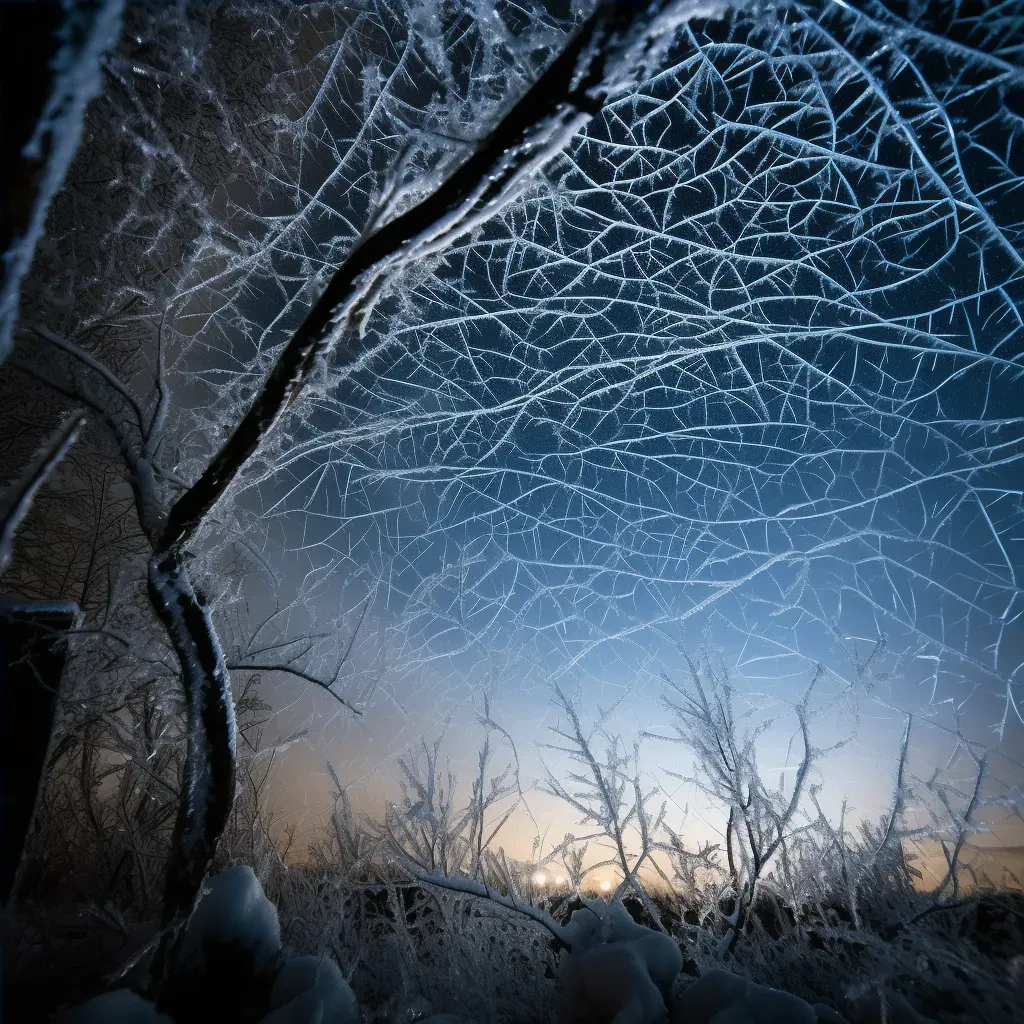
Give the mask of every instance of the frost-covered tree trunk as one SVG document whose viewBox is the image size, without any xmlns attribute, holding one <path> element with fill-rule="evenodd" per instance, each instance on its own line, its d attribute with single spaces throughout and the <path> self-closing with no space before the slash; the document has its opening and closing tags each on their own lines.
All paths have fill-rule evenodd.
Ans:
<svg viewBox="0 0 1024 1024">
<path fill-rule="evenodd" d="M 164 924 L 170 925 L 187 917 L 228 819 L 235 790 L 235 726 L 229 674 L 204 597 L 194 589 L 179 554 L 172 552 L 154 556 L 149 565 L 149 586 L 152 603 L 170 639 L 179 661 L 186 702 L 186 751 L 181 802 L 163 906 Z"/>
</svg>

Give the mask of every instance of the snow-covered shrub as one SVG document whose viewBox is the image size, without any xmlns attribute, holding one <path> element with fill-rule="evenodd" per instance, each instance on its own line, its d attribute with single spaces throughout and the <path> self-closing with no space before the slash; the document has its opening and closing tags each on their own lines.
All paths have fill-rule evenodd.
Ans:
<svg viewBox="0 0 1024 1024">
<path fill-rule="evenodd" d="M 249 959 L 255 973 L 271 968 L 281 949 L 280 929 L 276 909 L 266 897 L 251 867 L 239 866 L 227 870 L 214 877 L 203 894 L 185 932 L 179 956 L 179 968 L 192 972 L 207 971 L 226 947 L 242 950 Z"/>
<path fill-rule="evenodd" d="M 261 1024 L 308 1024 L 314 1020 L 322 1024 L 359 1024 L 361 1017 L 356 998 L 337 965 L 328 957 L 302 956 L 286 961 L 275 978 L 270 999 L 272 1010 L 263 1020 Z"/>
<path fill-rule="evenodd" d="M 559 970 L 562 986 L 563 1018 L 570 1024 L 596 1024 L 607 1021 L 635 1024 L 651 1024 L 664 1018 L 667 1012 L 665 997 L 683 964 L 683 957 L 675 940 L 670 936 L 644 927 L 634 922 L 620 900 L 606 904 L 599 900 L 585 900 L 585 905 L 574 912 L 564 931 L 571 948 L 561 956 Z"/>
<path fill-rule="evenodd" d="M 640 876 L 641 871 L 651 869 L 654 850 L 668 850 L 658 837 L 664 824 L 665 804 L 657 811 L 648 805 L 660 793 L 657 786 L 644 792 L 638 763 L 639 747 L 627 754 L 618 736 L 609 735 L 600 720 L 588 729 L 584 727 L 577 709 L 556 684 L 553 702 L 559 713 L 559 720 L 551 729 L 557 741 L 543 746 L 567 756 L 572 766 L 564 781 L 548 768 L 544 788 L 579 815 L 579 823 L 587 828 L 588 836 L 584 839 L 569 835 L 544 858 L 545 862 L 562 858 L 574 889 L 579 889 L 583 881 L 582 862 L 585 847 L 592 842 L 608 854 L 587 867 L 588 873 L 604 867 L 613 867 L 622 878 L 615 896 L 629 892 L 638 899 L 648 917 L 659 929 L 663 927 L 658 909 Z M 598 742 L 605 744 L 605 753 L 598 754 Z M 579 858 L 575 866 L 570 862 L 573 856 Z M 560 717 L 564 714 L 568 724 L 563 725 Z"/>
<path fill-rule="evenodd" d="M 128 989 L 120 989 L 96 996 L 80 1006 L 61 1014 L 57 1019 L 57 1024 L 173 1024 L 171 1018 L 158 1012 L 154 1004 Z"/>
<path fill-rule="evenodd" d="M 726 816 L 725 843 L 729 878 L 724 893 L 731 903 L 720 947 L 722 954 L 732 953 L 764 888 L 766 871 L 797 829 L 797 819 L 816 752 L 809 739 L 808 706 L 810 696 L 823 670 L 819 665 L 795 710 L 802 749 L 793 782 L 787 788 L 783 779 L 777 790 L 768 785 L 758 761 L 756 739 L 771 724 L 765 721 L 743 733 L 733 707 L 734 692 L 729 680 L 715 672 L 706 656 L 702 670 L 689 655 L 685 656 L 690 678 L 684 684 L 669 680 L 671 690 L 662 696 L 675 735 L 670 738 L 688 748 L 695 756 L 696 784 L 721 807 Z"/>
<path fill-rule="evenodd" d="M 401 799 L 386 806 L 383 828 L 375 829 L 378 847 L 405 872 L 419 878 L 431 872 L 496 881 L 496 866 L 492 842 L 518 806 L 522 795 L 517 770 L 510 761 L 500 772 L 492 763 L 498 743 L 509 736 L 492 719 L 486 697 L 477 719 L 484 730 L 476 767 L 464 804 L 459 798 L 460 782 L 446 758 L 443 764 L 440 756 L 443 734 L 430 745 L 424 739 L 399 759 Z M 335 778 L 336 799 L 344 794 Z M 497 874 L 508 875 L 507 868 Z M 491 742 L 496 733 L 499 742 Z"/>
<path fill-rule="evenodd" d="M 723 970 L 714 970 L 707 973 L 687 989 L 673 1010 L 672 1024 L 780 1024 L 815 1024 L 819 1021 L 835 1020 L 836 1014 L 823 1006 L 820 1014 L 810 1004 L 795 996 L 777 989 L 755 984 L 733 973 Z"/>
</svg>

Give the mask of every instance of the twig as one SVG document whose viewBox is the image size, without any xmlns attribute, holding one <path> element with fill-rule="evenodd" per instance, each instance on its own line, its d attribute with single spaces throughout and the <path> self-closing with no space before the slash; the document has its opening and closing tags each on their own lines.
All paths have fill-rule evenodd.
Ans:
<svg viewBox="0 0 1024 1024">
<path fill-rule="evenodd" d="M 275 672 L 288 674 L 321 688 L 337 701 L 356 715 L 363 716 L 363 711 L 357 708 L 335 692 L 332 688 L 337 679 L 330 682 L 324 681 L 309 673 L 286 665 L 270 664 L 226 663 L 226 668 L 230 671 Z"/>
<path fill-rule="evenodd" d="M 59 428 L 48 438 L 41 450 L 19 479 L 0 496 L 0 578 L 4 575 L 12 560 L 14 535 L 27 514 L 38 492 L 58 464 L 62 461 L 77 437 L 86 420 L 80 411 L 69 416 Z"/>
</svg>

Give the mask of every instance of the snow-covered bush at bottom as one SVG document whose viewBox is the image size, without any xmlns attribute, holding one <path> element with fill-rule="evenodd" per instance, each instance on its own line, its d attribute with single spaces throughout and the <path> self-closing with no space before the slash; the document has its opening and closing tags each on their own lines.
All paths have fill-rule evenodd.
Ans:
<svg viewBox="0 0 1024 1024">
<path fill-rule="evenodd" d="M 572 949 L 563 955 L 559 967 L 562 986 L 563 1014 L 567 1024 L 604 1024 L 653 1024 L 667 1016 L 665 996 L 683 964 L 683 957 L 675 940 L 669 935 L 652 930 L 635 923 L 619 899 L 607 904 L 599 900 L 585 900 L 582 908 L 575 911 L 565 929 L 565 936 Z"/>
<path fill-rule="evenodd" d="M 358 1024 L 360 1014 L 356 998 L 335 962 L 327 957 L 303 956 L 294 958 L 285 963 L 276 976 L 271 994 L 272 1012 L 263 1018 L 262 1024 L 309 1024 L 314 1021 L 324 1024 Z"/>
<path fill-rule="evenodd" d="M 259 1017 L 260 1024 L 360 1024 L 361 1016 L 355 996 L 336 963 L 328 957 L 302 956 L 283 961 L 278 915 L 250 866 L 230 868 L 211 880 L 187 926 L 172 973 L 168 1000 L 171 1016 L 159 1012 L 154 1004 L 126 989 L 103 994 L 62 1016 L 60 1024 L 173 1024 L 173 1020 L 214 1019 L 244 1020 Z"/>
<path fill-rule="evenodd" d="M 172 1024 L 171 1018 L 158 1012 L 153 1004 L 135 993 L 126 989 L 120 989 L 97 996 L 89 1000 L 84 1004 L 60 1015 L 57 1019 L 57 1024 Z"/>
<path fill-rule="evenodd" d="M 175 974 L 182 980 L 178 1005 L 187 1010 L 186 1000 L 202 1000 L 214 986 L 250 986 L 256 1002 L 269 1011 L 260 1019 L 265 1024 L 358 1024 L 361 1018 L 357 1000 L 337 964 L 327 956 L 298 956 L 282 963 L 282 944 L 277 910 L 265 893 L 250 866 L 229 868 L 212 879 L 187 926 Z M 232 977 L 223 977 L 226 967 Z"/>
<path fill-rule="evenodd" d="M 267 898 L 251 866 L 241 866 L 227 869 L 211 879 L 187 927 L 183 938 L 178 962 L 179 968 L 193 974 L 203 973 L 222 951 L 229 948 L 244 951 L 255 972 L 271 968 L 281 949 L 280 929 L 276 908 Z"/>
<path fill-rule="evenodd" d="M 683 966 L 683 956 L 674 937 L 636 924 L 619 899 L 606 904 L 599 900 L 584 900 L 584 907 L 574 912 L 564 934 L 572 949 L 562 957 L 560 969 L 565 1024 L 654 1024 L 670 1019 L 666 999 Z M 822 1004 L 813 1005 L 792 994 L 758 984 L 725 970 L 710 970 L 677 997 L 671 1013 L 671 1024 L 844 1024 L 842 1016 Z"/>
<path fill-rule="evenodd" d="M 820 1004 L 814 1006 L 789 993 L 755 983 L 725 970 L 711 970 L 688 988 L 678 1001 L 672 1013 L 672 1024 L 844 1024 L 842 1017 L 830 1008 Z"/>
<path fill-rule="evenodd" d="M 180 947 L 168 981 L 161 992 L 159 1006 L 175 1019 L 188 1019 L 199 1006 L 212 1019 L 223 1013 L 245 1022 L 257 1021 L 269 1009 L 271 988 L 282 960 L 280 927 L 275 906 L 266 896 L 251 867 L 231 867 L 209 880 L 182 937 Z"/>
</svg>

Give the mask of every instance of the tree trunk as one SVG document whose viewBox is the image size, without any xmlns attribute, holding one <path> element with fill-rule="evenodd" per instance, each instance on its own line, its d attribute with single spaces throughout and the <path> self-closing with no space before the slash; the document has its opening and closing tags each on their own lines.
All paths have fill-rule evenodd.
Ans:
<svg viewBox="0 0 1024 1024">
<path fill-rule="evenodd" d="M 187 746 L 181 799 L 175 828 L 172 858 L 166 881 L 162 925 L 172 928 L 188 918 L 232 806 L 235 783 L 235 725 L 229 674 L 203 595 L 195 590 L 189 578 L 180 553 L 172 552 L 154 556 L 149 565 L 149 595 L 180 660 L 186 704 Z M 169 939 L 157 961 L 165 961 L 175 942 Z"/>
</svg>

